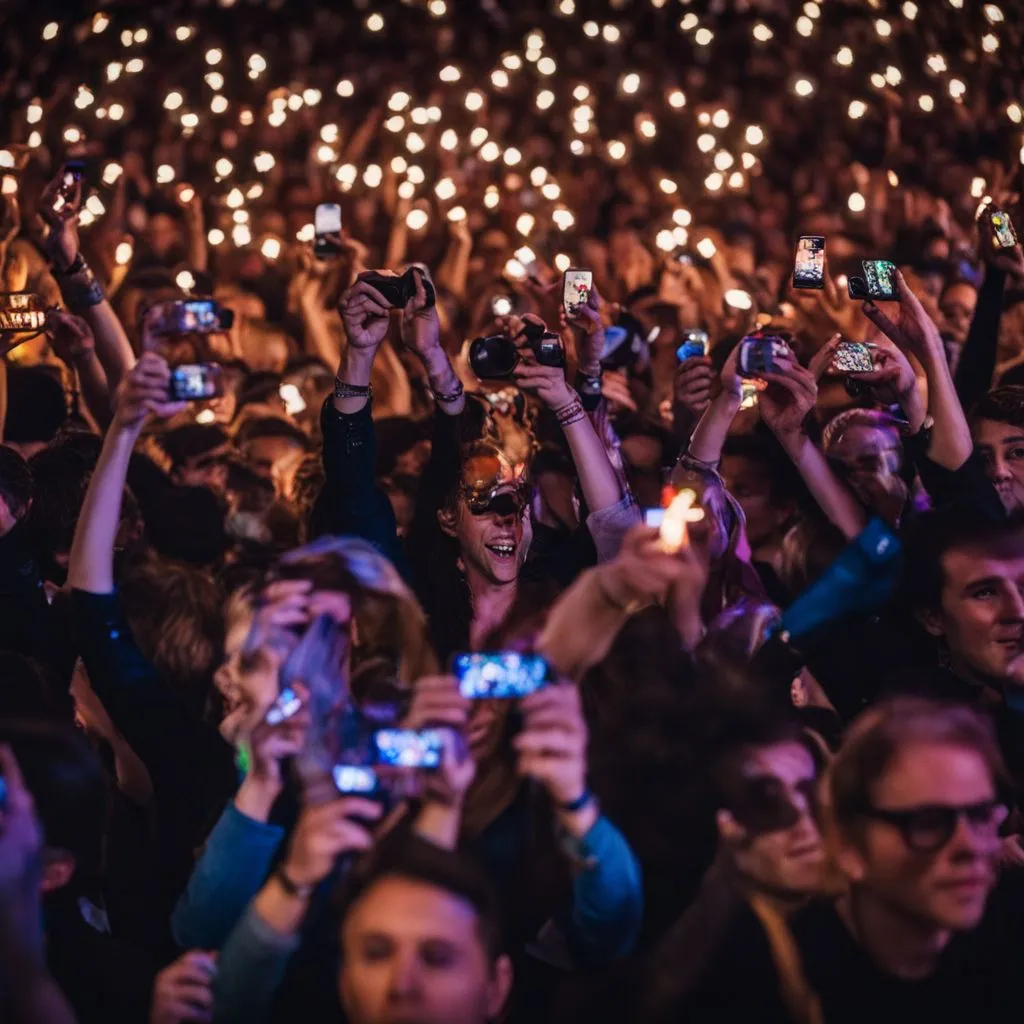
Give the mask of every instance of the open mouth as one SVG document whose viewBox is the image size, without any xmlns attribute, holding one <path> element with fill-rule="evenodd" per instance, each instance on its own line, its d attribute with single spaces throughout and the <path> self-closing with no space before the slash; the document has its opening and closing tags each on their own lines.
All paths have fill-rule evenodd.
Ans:
<svg viewBox="0 0 1024 1024">
<path fill-rule="evenodd" d="M 500 540 L 485 545 L 488 551 L 500 559 L 506 559 L 510 560 L 514 559 L 516 552 L 516 545 L 514 541 L 508 540 Z"/>
</svg>

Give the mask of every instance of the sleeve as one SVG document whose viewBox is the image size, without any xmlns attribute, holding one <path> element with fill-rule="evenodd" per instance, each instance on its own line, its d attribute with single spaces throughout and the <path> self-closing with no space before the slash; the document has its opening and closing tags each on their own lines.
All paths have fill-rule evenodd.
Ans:
<svg viewBox="0 0 1024 1024">
<path fill-rule="evenodd" d="M 629 529 L 641 521 L 641 513 L 631 494 L 628 490 L 624 497 L 616 504 L 589 514 L 586 524 L 594 542 L 597 553 L 598 565 L 615 559 L 620 549 L 624 538 Z"/>
<path fill-rule="evenodd" d="M 328 397 L 321 413 L 325 481 L 322 497 L 325 507 L 325 522 L 330 533 L 360 537 L 368 541 L 395 565 L 405 579 L 409 580 L 409 567 L 397 533 L 397 521 L 388 497 L 375 481 L 377 457 L 377 440 L 372 418 L 371 401 L 359 412 L 349 415 L 338 412 Z"/>
<path fill-rule="evenodd" d="M 289 960 L 300 944 L 300 934 L 282 935 L 268 926 L 251 905 L 232 932 L 219 956 L 217 977 L 214 986 L 214 1019 L 220 1024 L 257 1024 L 266 1019 L 272 1005 L 272 996 L 282 982 Z"/>
<path fill-rule="evenodd" d="M 232 802 L 228 804 L 213 830 L 172 915 L 171 926 L 175 940 L 181 948 L 220 949 L 265 881 L 275 854 L 284 836 L 284 828 L 256 821 L 241 813 Z"/>
<path fill-rule="evenodd" d="M 634 948 L 638 938 L 643 914 L 643 896 L 641 868 L 626 839 L 606 817 L 601 816 L 579 843 L 567 843 L 567 853 L 581 868 L 573 881 L 573 897 L 567 932 L 570 947 L 577 962 L 596 963 L 628 955 Z"/>
<path fill-rule="evenodd" d="M 147 769 L 153 785 L 163 856 L 170 859 L 172 850 L 181 855 L 181 863 L 191 865 L 192 852 L 202 836 L 203 831 L 237 785 L 231 750 L 214 727 L 198 718 L 144 656 L 133 638 L 118 593 L 94 594 L 76 590 L 72 592 L 72 610 L 79 649 L 93 689 L 118 730 Z M 186 868 L 179 883 L 184 883 Z"/>
<path fill-rule="evenodd" d="M 954 380 L 956 391 L 964 409 L 969 412 L 971 408 L 991 387 L 996 365 L 998 337 L 1006 273 L 989 266 L 985 270 L 985 277 L 979 293 L 974 315 L 961 354 Z"/>
<path fill-rule="evenodd" d="M 996 522 L 1002 521 L 1005 515 L 998 493 L 986 474 L 980 456 L 974 451 L 962 466 L 955 470 L 950 470 L 936 464 L 926 455 L 927 437 L 923 431 L 904 440 L 905 447 L 917 468 L 924 486 L 934 507 L 958 506 L 975 508 Z"/>
</svg>

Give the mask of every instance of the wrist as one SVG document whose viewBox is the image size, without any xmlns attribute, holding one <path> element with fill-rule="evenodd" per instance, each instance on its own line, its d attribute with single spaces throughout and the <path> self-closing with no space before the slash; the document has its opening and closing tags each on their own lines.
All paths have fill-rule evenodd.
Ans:
<svg viewBox="0 0 1024 1024">
<path fill-rule="evenodd" d="M 339 369 L 338 376 L 349 384 L 362 387 L 370 384 L 373 364 L 377 349 L 361 349 L 350 346 L 343 357 Z"/>
<path fill-rule="evenodd" d="M 596 799 L 590 791 L 585 787 L 582 795 L 583 803 L 574 810 L 569 810 L 565 805 L 556 807 L 556 817 L 559 824 L 565 832 L 577 839 L 582 839 L 593 827 L 599 818 L 600 813 Z"/>
<path fill-rule="evenodd" d="M 269 818 L 271 810 L 282 789 L 282 784 L 278 774 L 255 768 L 246 777 L 237 791 L 234 803 L 237 810 L 248 818 L 265 823 Z"/>
<path fill-rule="evenodd" d="M 782 433 L 776 435 L 780 445 L 794 463 L 799 463 L 809 439 L 802 429 L 794 432 Z"/>
<path fill-rule="evenodd" d="M 276 878 L 282 889 L 290 896 L 300 899 L 307 899 L 322 879 L 312 877 L 309 871 L 304 870 L 301 864 L 297 864 L 290 855 L 279 864 L 272 877 Z"/>
</svg>

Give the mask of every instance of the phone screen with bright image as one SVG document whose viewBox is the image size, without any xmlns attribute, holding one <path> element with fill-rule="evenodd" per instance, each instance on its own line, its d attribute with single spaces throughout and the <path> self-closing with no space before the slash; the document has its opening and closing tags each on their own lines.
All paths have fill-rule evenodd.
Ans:
<svg viewBox="0 0 1024 1024">
<path fill-rule="evenodd" d="M 563 294 L 563 304 L 567 316 L 573 318 L 579 315 L 580 308 L 587 304 L 593 282 L 593 275 L 591 271 L 571 268 L 564 273 Z"/>
<path fill-rule="evenodd" d="M 801 236 L 798 241 L 794 267 L 793 283 L 796 288 L 805 289 L 819 289 L 824 287 L 824 276 L 825 238 L 821 236 Z"/>
<path fill-rule="evenodd" d="M 869 297 L 873 299 L 892 300 L 897 297 L 896 284 L 896 267 L 892 262 L 883 260 L 864 260 L 862 264 Z"/>
</svg>

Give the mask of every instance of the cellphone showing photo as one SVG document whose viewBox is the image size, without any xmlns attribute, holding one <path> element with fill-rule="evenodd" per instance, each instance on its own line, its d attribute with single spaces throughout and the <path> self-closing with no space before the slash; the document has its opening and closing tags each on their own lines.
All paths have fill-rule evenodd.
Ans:
<svg viewBox="0 0 1024 1024">
<path fill-rule="evenodd" d="M 500 652 L 460 653 L 455 655 L 452 662 L 453 672 L 459 682 L 460 695 L 469 699 L 518 699 L 526 696 L 545 686 L 550 677 L 550 670 L 547 661 L 539 655 L 504 651 Z"/>
<path fill-rule="evenodd" d="M 822 289 L 824 285 L 825 238 L 821 236 L 800 236 L 796 251 L 793 278 L 794 287 L 800 289 Z"/>
<path fill-rule="evenodd" d="M 372 734 L 377 764 L 390 767 L 433 770 L 440 766 L 444 747 L 443 733 L 436 729 L 413 730 L 407 729 L 381 729 Z"/>
<path fill-rule="evenodd" d="M 691 358 L 700 357 L 707 355 L 709 339 L 707 332 L 699 329 L 692 329 L 683 332 L 683 341 L 676 351 L 677 362 L 681 363 Z"/>
<path fill-rule="evenodd" d="M 991 222 L 993 233 L 994 243 L 998 249 L 1013 249 L 1017 243 L 1017 237 L 1011 219 L 1005 212 L 994 209 L 991 213 Z"/>
<path fill-rule="evenodd" d="M 372 768 L 358 765 L 339 765 L 334 766 L 332 773 L 335 784 L 339 792 L 343 794 L 372 794 L 377 788 L 378 782 L 376 774 Z"/>
<path fill-rule="evenodd" d="M 339 255 L 341 251 L 339 244 L 328 236 L 339 235 L 342 229 L 341 208 L 339 204 L 333 203 L 321 203 L 315 208 L 314 223 L 315 236 L 314 249 L 315 256 L 320 259 L 326 259 Z"/>
<path fill-rule="evenodd" d="M 175 367 L 172 371 L 169 389 L 169 399 L 173 401 L 203 401 L 219 396 L 222 392 L 221 366 L 214 364 L 186 364 Z"/>
<path fill-rule="evenodd" d="M 875 368 L 870 348 L 866 343 L 841 342 L 837 347 L 832 360 L 832 366 L 838 371 L 851 374 L 872 372 Z"/>
<path fill-rule="evenodd" d="M 774 370 L 777 358 L 789 353 L 789 346 L 781 337 L 769 335 L 757 336 L 745 336 L 741 342 L 738 362 L 739 376 L 746 378 L 759 377 Z"/>
<path fill-rule="evenodd" d="M 896 267 L 894 263 L 884 260 L 863 260 L 862 264 L 868 297 L 875 300 L 892 301 L 898 298 L 896 279 Z"/>
<path fill-rule="evenodd" d="M 582 306 L 587 304 L 593 284 L 593 275 L 592 271 L 574 268 L 570 268 L 564 272 L 563 281 L 563 306 L 567 317 L 572 319 L 577 317 Z"/>
</svg>

